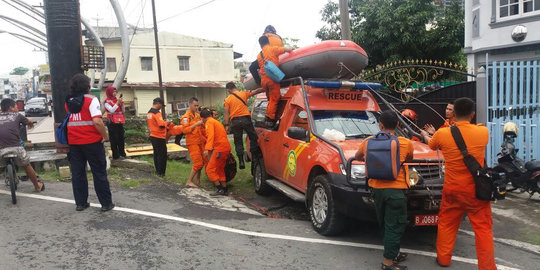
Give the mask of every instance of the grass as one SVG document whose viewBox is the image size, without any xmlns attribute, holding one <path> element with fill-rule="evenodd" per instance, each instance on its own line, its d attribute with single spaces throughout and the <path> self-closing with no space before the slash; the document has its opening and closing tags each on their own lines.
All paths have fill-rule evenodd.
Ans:
<svg viewBox="0 0 540 270">
<path fill-rule="evenodd" d="M 192 163 L 187 163 L 183 161 L 175 160 L 168 160 L 167 165 L 166 174 L 163 180 L 174 183 L 185 185 L 189 176 L 191 171 Z M 228 183 L 233 191 L 244 194 L 253 191 L 253 178 L 251 175 L 251 163 L 246 162 L 246 168 L 243 170 L 238 169 L 237 172 L 236 177 Z M 213 184 L 209 180 L 203 169 L 201 173 L 201 184 L 200 186 L 206 189 L 213 189 Z M 145 161 L 153 165 L 153 156 L 143 156 L 138 158 L 140 160 Z M 233 141 L 230 142 L 232 148 L 231 152 L 235 157 L 237 159 Z"/>
</svg>

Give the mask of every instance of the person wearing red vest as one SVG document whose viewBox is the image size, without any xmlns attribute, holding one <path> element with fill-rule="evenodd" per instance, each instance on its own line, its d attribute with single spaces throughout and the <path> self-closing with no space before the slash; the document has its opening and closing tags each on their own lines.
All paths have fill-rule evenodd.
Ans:
<svg viewBox="0 0 540 270">
<path fill-rule="evenodd" d="M 124 107 L 122 97 L 117 98 L 117 89 L 111 85 L 106 88 L 106 92 L 107 98 L 104 102 L 104 106 L 106 110 L 107 114 L 107 124 L 108 132 L 110 139 L 110 143 L 112 152 L 112 156 L 114 160 L 121 158 L 126 158 L 125 147 L 125 141 L 124 139 L 125 133 L 123 125 L 125 123 L 124 112 Z"/>
<path fill-rule="evenodd" d="M 90 80 L 85 74 L 75 74 L 70 81 L 70 93 L 66 99 L 66 110 L 70 115 L 67 127 L 69 149 L 68 158 L 70 165 L 72 176 L 72 183 L 76 206 L 76 211 L 80 211 L 84 210 L 90 206 L 88 202 L 88 181 L 86 171 L 86 163 L 88 162 L 92 172 L 95 191 L 101 206 L 101 211 L 105 212 L 114 209 L 114 205 L 107 176 L 105 151 L 103 143 L 109 140 L 102 118 L 100 103 L 96 96 L 88 94 L 90 89 Z"/>
</svg>

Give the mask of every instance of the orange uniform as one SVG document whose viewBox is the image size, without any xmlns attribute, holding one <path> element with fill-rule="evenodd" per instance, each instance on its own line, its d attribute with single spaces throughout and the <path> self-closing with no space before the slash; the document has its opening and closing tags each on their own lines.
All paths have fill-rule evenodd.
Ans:
<svg viewBox="0 0 540 270">
<path fill-rule="evenodd" d="M 218 121 L 210 117 L 206 121 L 207 142 L 206 143 L 204 149 L 205 150 L 211 151 L 210 158 L 208 163 L 206 167 L 206 173 L 210 181 L 219 181 L 223 182 L 226 181 L 226 178 L 224 170 L 227 160 L 230 154 L 231 148 L 227 135 L 226 131 L 223 125 Z"/>
<path fill-rule="evenodd" d="M 181 125 L 174 125 L 174 123 L 170 123 L 169 127 L 168 128 L 168 135 L 170 136 L 174 136 L 183 134 L 183 126 Z"/>
<path fill-rule="evenodd" d="M 273 62 L 277 66 L 279 66 L 279 55 L 283 54 L 285 51 L 284 47 L 266 45 L 262 49 L 262 54 L 259 54 L 257 58 L 260 67 L 261 79 L 261 85 L 263 89 L 265 89 L 267 97 L 269 101 L 266 113 L 266 117 L 271 119 L 276 120 L 277 103 L 278 103 L 280 96 L 280 84 L 275 82 L 267 76 L 266 76 L 264 68 L 264 60 Z M 264 55 L 264 59 L 263 59 L 262 55 Z"/>
<path fill-rule="evenodd" d="M 369 186 L 376 189 L 408 189 L 408 184 L 407 186 L 406 180 L 408 177 L 408 172 L 402 167 L 396 180 L 394 181 L 373 179 L 369 179 Z M 412 156 L 414 151 L 413 145 L 410 139 L 402 137 L 398 137 L 399 144 L 400 158 L 400 164 L 404 162 L 408 156 Z M 360 144 L 359 149 L 361 151 L 366 155 L 367 146 L 367 142 L 370 137 L 369 137 Z"/>
<path fill-rule="evenodd" d="M 448 127 L 455 125 L 455 123 L 453 119 L 446 119 L 444 123 L 441 127 L 441 128 Z"/>
<path fill-rule="evenodd" d="M 249 116 L 250 114 L 249 110 L 245 104 L 247 104 L 247 101 L 250 95 L 250 91 L 235 91 L 233 96 L 233 94 L 232 94 L 227 97 L 224 102 L 224 107 L 229 109 L 230 118 L 231 120 L 236 117 L 245 116 Z M 242 102 L 239 98 L 240 98 L 245 102 Z M 238 99 L 235 95 L 239 97 Z"/>
<path fill-rule="evenodd" d="M 284 47 L 283 44 L 282 38 L 279 35 L 271 33 L 266 33 L 263 35 L 267 37 L 269 41 L 269 45 L 272 46 Z"/>
<path fill-rule="evenodd" d="M 443 265 L 450 265 L 454 244 L 463 214 L 466 213 L 474 230 L 479 269 L 496 269 L 494 254 L 491 205 L 489 201 L 478 200 L 475 195 L 475 182 L 463 161 L 463 155 L 459 150 L 452 136 L 450 128 L 446 127 L 438 130 L 429 142 L 430 149 L 441 149 L 445 159 L 445 180 L 443 190 L 443 197 L 439 214 L 439 222 L 436 247 L 438 262 Z M 454 123 L 459 129 L 463 137 L 469 153 L 475 157 L 480 164 L 484 164 L 485 148 L 489 139 L 488 129 L 484 126 L 473 125 L 466 121 L 460 121 Z"/>
<path fill-rule="evenodd" d="M 152 108 L 147 114 L 147 122 L 150 132 L 150 137 L 160 138 L 161 139 L 165 139 L 167 135 L 167 122 L 165 121 L 164 120 L 160 111 L 156 109 Z"/>
<path fill-rule="evenodd" d="M 193 163 L 192 169 L 197 171 L 203 169 L 205 161 L 203 157 L 203 148 L 206 141 L 205 138 L 205 132 L 203 126 L 191 127 L 196 123 L 202 120 L 199 113 L 192 113 L 189 109 L 184 115 L 181 120 L 181 124 L 183 127 L 182 131 L 185 135 L 186 141 L 186 145 Z"/>
</svg>

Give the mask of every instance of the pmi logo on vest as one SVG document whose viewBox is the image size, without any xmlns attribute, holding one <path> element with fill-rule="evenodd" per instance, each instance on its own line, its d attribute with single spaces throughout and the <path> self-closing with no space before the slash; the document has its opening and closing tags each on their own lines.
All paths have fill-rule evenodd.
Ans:
<svg viewBox="0 0 540 270">
<path fill-rule="evenodd" d="M 75 113 L 71 114 L 71 120 L 74 121 L 81 121 L 82 119 L 82 117 L 80 113 Z"/>
</svg>

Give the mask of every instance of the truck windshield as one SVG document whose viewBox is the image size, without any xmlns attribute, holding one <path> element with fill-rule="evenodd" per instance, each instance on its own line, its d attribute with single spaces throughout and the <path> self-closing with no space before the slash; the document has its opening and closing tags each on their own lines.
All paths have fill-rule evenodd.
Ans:
<svg viewBox="0 0 540 270">
<path fill-rule="evenodd" d="M 377 119 L 379 114 L 378 112 L 366 111 L 323 111 L 312 111 L 317 133 L 323 134 L 325 130 L 336 130 L 344 134 L 347 139 L 360 138 L 365 138 L 379 132 L 379 127 Z"/>
</svg>

